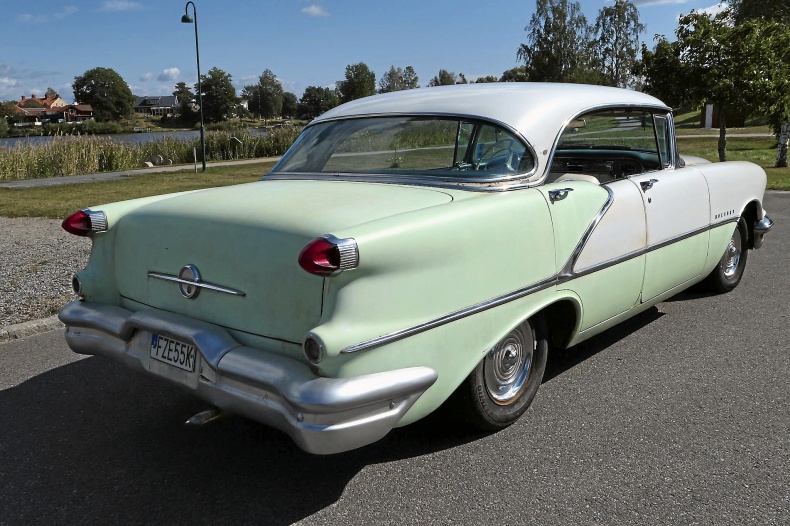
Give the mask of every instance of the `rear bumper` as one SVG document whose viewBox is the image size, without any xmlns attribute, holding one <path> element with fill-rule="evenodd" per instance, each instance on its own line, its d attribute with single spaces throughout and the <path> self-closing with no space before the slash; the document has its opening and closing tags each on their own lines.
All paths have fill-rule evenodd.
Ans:
<svg viewBox="0 0 790 526">
<path fill-rule="evenodd" d="M 220 408 L 248 417 L 284 431 L 304 450 L 317 454 L 331 454 L 360 447 L 382 438 L 397 424 L 414 403 L 437 379 L 436 371 L 427 367 L 413 367 L 349 378 L 325 378 L 315 375 L 306 364 L 292 359 L 241 345 L 220 327 L 185 317 L 152 309 L 134 312 L 115 306 L 74 301 L 66 305 L 58 315 L 66 327 L 66 342 L 76 353 L 103 356 L 185 387 L 199 397 Z M 152 334 L 162 335 L 189 343 L 196 347 L 198 354 L 194 373 L 152 359 L 149 354 Z"/>
</svg>

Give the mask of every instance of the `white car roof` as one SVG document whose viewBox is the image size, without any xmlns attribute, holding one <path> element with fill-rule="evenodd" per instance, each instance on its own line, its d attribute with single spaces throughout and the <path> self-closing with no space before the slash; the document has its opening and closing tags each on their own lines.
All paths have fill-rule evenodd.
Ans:
<svg viewBox="0 0 790 526">
<path fill-rule="evenodd" d="M 661 101 L 649 95 L 636 91 L 610 87 L 575 84 L 504 82 L 431 87 L 400 91 L 367 97 L 338 106 L 315 119 L 313 123 L 340 118 L 388 114 L 438 114 L 461 115 L 499 121 L 518 131 L 533 147 L 540 160 L 544 163 L 559 133 L 566 123 L 581 113 L 598 107 L 617 106 L 634 106 L 670 110 Z"/>
</svg>

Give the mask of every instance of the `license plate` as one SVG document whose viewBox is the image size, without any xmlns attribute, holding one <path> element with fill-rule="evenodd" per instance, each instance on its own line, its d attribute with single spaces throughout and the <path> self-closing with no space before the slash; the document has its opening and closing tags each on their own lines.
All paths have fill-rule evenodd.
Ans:
<svg viewBox="0 0 790 526">
<path fill-rule="evenodd" d="M 196 349 L 193 345 L 161 335 L 153 334 L 151 339 L 150 354 L 151 358 L 190 372 L 195 372 L 196 356 Z"/>
</svg>

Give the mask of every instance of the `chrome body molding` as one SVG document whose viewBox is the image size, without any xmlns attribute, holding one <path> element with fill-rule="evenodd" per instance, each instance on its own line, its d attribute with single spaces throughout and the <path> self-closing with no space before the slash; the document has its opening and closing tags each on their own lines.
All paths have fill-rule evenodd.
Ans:
<svg viewBox="0 0 790 526">
<path fill-rule="evenodd" d="M 148 277 L 173 282 L 179 284 L 182 295 L 187 298 L 191 299 L 197 296 L 197 292 L 190 291 L 191 286 L 200 289 L 206 289 L 238 296 L 246 296 L 245 292 L 239 290 L 213 284 L 202 281 L 198 272 L 194 265 L 187 265 L 181 269 L 180 275 L 174 275 L 150 271 L 148 273 Z M 193 279 L 185 279 L 183 275 L 191 275 Z"/>
<path fill-rule="evenodd" d="M 151 309 L 135 312 L 114 306 L 73 301 L 64 307 L 58 316 L 66 326 L 66 342 L 76 353 L 104 356 L 128 366 L 154 375 L 186 388 L 197 396 L 222 409 L 248 417 L 284 431 L 303 449 L 314 454 L 331 454 L 363 446 L 380 439 L 394 427 L 417 400 L 437 380 L 437 373 L 429 367 L 412 367 L 348 378 L 327 378 L 316 376 L 306 363 L 239 344 L 223 328 L 179 315 Z M 199 354 L 194 372 L 184 371 L 152 359 L 149 351 L 152 334 L 162 334 L 195 346 Z"/>
<path fill-rule="evenodd" d="M 342 349 L 340 354 L 357 352 L 367 350 L 400 340 L 405 338 L 513 301 L 554 286 L 563 284 L 573 280 L 641 256 L 648 253 L 730 223 L 737 224 L 737 218 L 726 220 L 691 231 L 672 239 L 623 255 L 619 257 L 593 266 L 577 272 L 573 271 L 573 267 L 594 230 L 612 204 L 614 195 L 609 188 L 609 198 L 588 228 L 568 261 L 561 271 L 549 278 L 508 293 L 417 325 L 362 342 Z"/>
<path fill-rule="evenodd" d="M 764 241 L 764 235 L 768 232 L 773 228 L 774 222 L 766 214 L 761 221 L 756 222 L 753 229 L 754 235 L 754 240 L 753 245 L 755 249 L 760 248 Z"/>
</svg>

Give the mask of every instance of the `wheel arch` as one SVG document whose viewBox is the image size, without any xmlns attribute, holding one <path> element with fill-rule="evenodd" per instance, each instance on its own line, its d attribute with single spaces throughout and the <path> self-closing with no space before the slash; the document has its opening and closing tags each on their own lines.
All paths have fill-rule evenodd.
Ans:
<svg viewBox="0 0 790 526">
<path fill-rule="evenodd" d="M 747 203 L 742 212 L 741 215 L 745 220 L 747 227 L 748 234 L 747 247 L 749 249 L 754 249 L 754 243 L 755 239 L 754 232 L 754 228 L 761 216 L 762 206 L 760 202 L 756 200 L 753 200 Z"/>
</svg>

